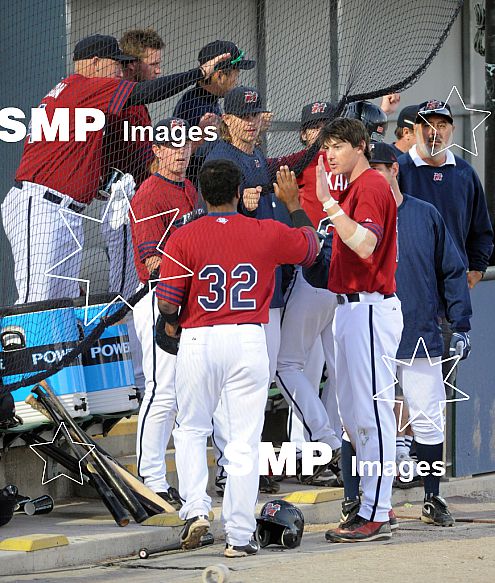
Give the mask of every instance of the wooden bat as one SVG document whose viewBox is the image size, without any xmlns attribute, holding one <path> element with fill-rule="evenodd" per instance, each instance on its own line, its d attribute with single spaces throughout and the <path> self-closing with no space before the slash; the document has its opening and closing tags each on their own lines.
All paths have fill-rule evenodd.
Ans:
<svg viewBox="0 0 495 583">
<path fill-rule="evenodd" d="M 129 514 L 108 485 L 96 471 L 94 467 L 87 460 L 86 456 L 81 462 L 81 468 L 84 476 L 89 483 L 97 492 L 118 525 L 122 527 L 127 526 L 130 521 Z M 59 464 L 63 466 L 75 475 L 79 474 L 79 465 L 78 461 L 82 456 L 78 450 L 79 458 L 74 458 L 56 446 L 40 438 L 27 434 L 22 437 L 27 443 L 36 444 L 44 444 L 46 453 Z M 44 407 L 35 398 L 31 393 L 26 399 L 25 402 L 38 411 L 57 424 L 59 420 L 54 416 L 50 415 L 49 411 Z"/>
<path fill-rule="evenodd" d="M 113 491 L 116 496 L 124 507 L 128 509 L 134 520 L 138 523 L 142 522 L 147 519 L 149 515 L 137 499 L 133 492 L 122 479 L 120 476 L 115 474 L 107 462 L 105 457 L 94 447 L 85 459 L 92 460 L 92 463 L 97 472 Z M 88 443 L 88 437 L 84 432 L 74 421 L 44 380 L 40 384 L 35 386 L 32 390 L 40 400 L 41 404 L 50 412 L 64 422 L 73 440 L 83 443 Z"/>
</svg>

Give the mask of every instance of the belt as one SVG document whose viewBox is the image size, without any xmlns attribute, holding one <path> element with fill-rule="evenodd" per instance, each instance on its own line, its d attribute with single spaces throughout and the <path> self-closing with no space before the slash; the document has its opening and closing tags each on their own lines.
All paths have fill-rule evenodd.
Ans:
<svg viewBox="0 0 495 583">
<path fill-rule="evenodd" d="M 63 200 L 62 197 L 48 190 L 47 190 L 43 196 L 44 199 L 55 204 L 61 204 Z M 74 202 L 73 202 L 65 207 L 77 213 L 83 213 L 85 206 Z"/>
<path fill-rule="evenodd" d="M 350 294 L 337 294 L 337 302 L 340 306 L 341 305 L 346 303 L 346 300 L 349 303 L 355 302 L 359 302 L 361 301 L 359 293 L 352 293 Z M 395 297 L 395 294 L 387 294 L 383 296 L 383 300 L 388 299 Z"/>
</svg>

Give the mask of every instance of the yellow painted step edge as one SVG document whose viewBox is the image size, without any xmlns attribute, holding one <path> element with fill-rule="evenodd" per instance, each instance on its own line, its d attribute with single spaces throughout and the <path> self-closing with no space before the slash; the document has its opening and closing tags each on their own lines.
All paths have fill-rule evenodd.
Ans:
<svg viewBox="0 0 495 583">
<path fill-rule="evenodd" d="M 65 535 L 59 534 L 50 535 L 46 534 L 32 534 L 23 536 L 10 538 L 4 540 L 0 542 L 0 550 L 11 551 L 22 551 L 31 552 L 56 547 L 69 545 L 69 541 Z"/>
<path fill-rule="evenodd" d="M 160 526 L 164 527 L 177 526 L 182 526 L 186 522 L 180 519 L 177 513 L 164 513 L 162 514 L 155 515 L 147 519 L 143 522 L 141 524 L 145 526 Z M 214 516 L 213 512 L 209 512 L 209 518 L 210 522 L 214 522 Z"/>
<path fill-rule="evenodd" d="M 294 504 L 314 504 L 326 502 L 341 499 L 343 498 L 343 488 L 325 488 L 325 489 L 294 491 L 282 498 L 287 501 Z"/>
</svg>

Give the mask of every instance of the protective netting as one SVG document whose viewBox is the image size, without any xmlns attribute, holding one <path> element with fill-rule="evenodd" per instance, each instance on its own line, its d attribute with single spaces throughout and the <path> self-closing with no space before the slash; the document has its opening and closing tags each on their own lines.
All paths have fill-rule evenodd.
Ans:
<svg viewBox="0 0 495 583">
<path fill-rule="evenodd" d="M 148 176 L 153 155 L 149 138 L 127 143 L 122 138 L 123 120 L 143 126 L 171 116 L 184 91 L 204 84 L 198 66 L 198 51 L 217 38 L 235 42 L 240 52 L 231 55 L 232 69 L 252 58 L 257 66 L 243 69 L 234 83 L 256 88 L 265 110 L 272 112 L 271 126 L 259 135 L 259 143 L 268 156 L 276 157 L 302 151 L 292 162 L 298 172 L 315 156 L 317 145 L 303 152 L 298 130 L 302 106 L 315 101 L 331 101 L 339 114 L 347 101 L 372 98 L 408 88 L 420 77 L 440 48 L 463 4 L 457 0 L 425 0 L 376 2 L 321 0 L 245 0 L 235 3 L 224 0 L 116 1 L 74 0 L 66 2 L 33 0 L 8 6 L 9 34 L 4 40 L 8 49 L 2 79 L 16 79 L 15 86 L 5 91 L 11 102 L 2 104 L 23 109 L 27 120 L 42 98 L 50 120 L 54 108 L 96 107 L 105 112 L 105 130 L 91 133 L 86 141 L 75 142 L 73 117 L 68 142 L 43 140 L 27 144 L 21 159 L 21 143 L 9 144 L 15 153 L 2 164 L 2 180 L 8 189 L 17 181 L 3 202 L 1 242 L 0 270 L 2 274 L 0 324 L 3 384 L 21 402 L 33 381 L 69 370 L 71 378 L 55 383 L 62 393 L 87 393 L 89 366 L 114 366 L 117 386 L 133 386 L 127 327 L 119 322 L 137 301 L 138 280 L 129 222 L 147 218 L 129 215 L 127 200 Z M 66 82 L 74 70 L 73 54 L 76 43 L 93 34 L 112 35 L 119 39 L 129 30 L 153 28 L 163 41 L 161 75 L 189 72 L 166 82 L 146 81 L 157 74 L 156 64 L 151 74 L 125 64 L 124 80 L 142 82 L 136 86 L 111 77 L 115 72 L 91 70 L 94 77 L 106 77 L 103 82 L 90 79 Z M 192 99 L 180 112 L 193 126 L 199 121 L 197 103 Z M 125 180 L 114 190 L 107 184 L 115 170 L 132 175 L 135 186 Z M 222 112 L 222 86 L 210 100 L 213 114 Z M 110 319 L 101 321 L 106 306 L 114 300 Z M 199 154 L 192 158 L 197 172 L 203 159 Z M 164 220 L 164 230 L 181 215 Z M 89 55 L 83 42 L 79 57 Z M 70 303 L 60 298 L 83 298 Z M 25 35 L 27 21 L 32 34 Z M 98 194 L 106 189 L 109 199 Z M 86 295 L 91 307 L 86 309 Z"/>
</svg>

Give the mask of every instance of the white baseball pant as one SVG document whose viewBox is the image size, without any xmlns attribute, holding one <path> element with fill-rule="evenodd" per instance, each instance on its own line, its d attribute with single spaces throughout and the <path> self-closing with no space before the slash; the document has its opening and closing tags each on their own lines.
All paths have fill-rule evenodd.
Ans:
<svg viewBox="0 0 495 583">
<path fill-rule="evenodd" d="M 107 245 L 109 260 L 109 293 L 117 293 L 125 299 L 127 299 L 133 295 L 139 283 L 134 261 L 134 253 L 130 225 L 125 223 L 114 230 L 110 225 L 108 215 L 103 222 L 101 228 L 102 233 Z"/>
</svg>

